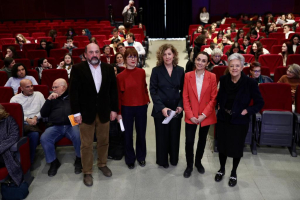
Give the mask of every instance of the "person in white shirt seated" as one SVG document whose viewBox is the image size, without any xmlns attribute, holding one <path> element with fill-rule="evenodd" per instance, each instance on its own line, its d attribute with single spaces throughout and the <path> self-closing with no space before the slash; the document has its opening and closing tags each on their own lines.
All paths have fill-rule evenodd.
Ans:
<svg viewBox="0 0 300 200">
<path fill-rule="evenodd" d="M 68 78 L 70 78 L 70 74 L 71 74 L 72 67 L 74 64 L 74 63 L 73 59 L 70 53 L 66 53 L 68 54 L 65 54 L 64 59 L 65 60 L 61 61 L 57 68 L 58 69 L 63 69 L 67 70 L 68 76 Z"/>
<path fill-rule="evenodd" d="M 12 77 L 10 77 L 4 86 L 7 87 L 12 87 L 15 95 L 16 93 L 17 95 L 18 89 L 20 85 L 21 80 L 25 79 L 29 79 L 33 84 L 34 85 L 39 85 L 33 76 L 26 75 L 28 74 L 27 69 L 22 63 L 18 63 L 13 66 L 11 71 L 12 75 Z"/>
<path fill-rule="evenodd" d="M 41 131 L 37 125 L 40 118 L 41 118 L 40 111 L 42 107 L 45 102 L 45 99 L 42 93 L 38 92 L 34 92 L 34 88 L 31 80 L 27 79 L 23 79 L 20 83 L 20 87 L 22 92 L 18 94 L 11 98 L 10 103 L 18 103 L 22 105 L 24 116 L 24 135 L 28 137 L 29 138 L 30 152 L 30 156 L 31 164 L 33 164 L 35 155 L 35 151 L 39 141 L 39 133 L 41 133 Z"/>
<path fill-rule="evenodd" d="M 209 54 L 210 56 L 212 52 L 216 47 L 218 48 L 217 44 L 213 42 L 211 42 L 210 45 L 210 47 L 204 49 L 203 51 Z"/>
<path fill-rule="evenodd" d="M 141 43 L 140 42 L 136 42 L 135 39 L 135 37 L 133 33 L 129 33 L 129 35 L 128 33 L 126 39 L 128 40 L 124 42 L 125 47 L 128 46 L 133 46 L 137 51 L 139 56 L 141 55 L 145 55 L 145 50 Z"/>
<path fill-rule="evenodd" d="M 283 31 L 285 34 L 285 39 L 288 39 L 289 38 L 289 34 L 292 33 L 294 33 L 294 31 L 290 31 L 290 26 L 288 25 L 284 25 L 283 28 L 284 30 Z"/>
<path fill-rule="evenodd" d="M 119 34 L 119 32 L 117 28 L 114 28 L 112 32 L 113 33 L 113 37 L 109 38 L 109 40 L 118 39 L 122 42 L 125 40 L 123 36 L 121 37 Z"/>
<path fill-rule="evenodd" d="M 295 22 L 295 18 L 293 14 L 292 13 L 288 13 L 286 19 L 287 22 L 284 24 L 293 24 Z"/>
<path fill-rule="evenodd" d="M 286 23 L 287 23 L 286 17 L 285 14 L 282 15 L 277 18 L 276 24 L 277 26 L 277 24 L 282 25 Z"/>
</svg>

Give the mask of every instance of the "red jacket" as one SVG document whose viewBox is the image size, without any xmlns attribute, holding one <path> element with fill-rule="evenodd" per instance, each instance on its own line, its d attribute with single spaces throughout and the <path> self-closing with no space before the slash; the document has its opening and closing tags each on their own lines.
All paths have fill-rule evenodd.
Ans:
<svg viewBox="0 0 300 200">
<path fill-rule="evenodd" d="M 198 95 L 197 90 L 195 70 L 185 74 L 184 86 L 183 91 L 183 103 L 185 114 L 185 122 L 189 124 L 193 124 L 190 119 L 193 117 L 199 118 L 197 117 L 203 113 L 207 116 L 201 123 L 201 127 L 209 125 L 214 124 L 218 121 L 217 120 L 215 111 L 217 91 L 216 75 L 206 70 L 204 76 L 202 88 L 200 98 L 200 103 L 198 100 Z"/>
</svg>

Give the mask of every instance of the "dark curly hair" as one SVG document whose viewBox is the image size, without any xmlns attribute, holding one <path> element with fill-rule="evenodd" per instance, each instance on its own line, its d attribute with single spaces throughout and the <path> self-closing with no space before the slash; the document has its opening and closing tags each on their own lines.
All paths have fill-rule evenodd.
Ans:
<svg viewBox="0 0 300 200">
<path fill-rule="evenodd" d="M 17 63 L 12 67 L 11 74 L 12 72 L 12 77 L 17 78 L 18 78 L 17 71 L 18 73 L 18 67 L 23 66 L 25 70 L 25 77 L 28 73 L 27 68 L 21 63 Z"/>
</svg>

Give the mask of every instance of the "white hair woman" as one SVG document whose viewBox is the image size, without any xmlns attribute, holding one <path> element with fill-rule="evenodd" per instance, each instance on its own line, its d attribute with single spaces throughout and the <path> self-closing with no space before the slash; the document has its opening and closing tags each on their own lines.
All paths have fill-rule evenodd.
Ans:
<svg viewBox="0 0 300 200">
<path fill-rule="evenodd" d="M 243 155 L 243 149 L 248 129 L 249 128 L 250 116 L 258 112 L 263 107 L 264 103 L 263 99 L 258 88 L 257 82 L 253 79 L 248 77 L 242 72 L 245 60 L 243 56 L 238 53 L 233 53 L 228 59 L 228 67 L 229 73 L 221 77 L 220 78 L 220 86 L 217 98 L 217 104 L 219 109 L 217 115 L 216 135 L 217 141 L 217 146 L 219 153 L 220 168 L 215 177 L 215 181 L 220 182 L 225 174 L 225 166 L 227 157 L 233 157 L 233 165 L 228 185 L 232 187 L 236 185 L 237 181 L 237 176 L 236 171 L 241 158 Z M 249 106 L 250 102 L 253 98 L 253 105 Z"/>
<path fill-rule="evenodd" d="M 211 60 L 208 66 L 207 65 L 207 69 L 208 71 L 212 71 L 213 67 L 216 66 L 227 66 L 227 62 L 226 61 L 221 59 L 223 55 L 223 54 L 222 50 L 216 47 L 216 49 L 215 47 L 211 54 Z"/>
</svg>

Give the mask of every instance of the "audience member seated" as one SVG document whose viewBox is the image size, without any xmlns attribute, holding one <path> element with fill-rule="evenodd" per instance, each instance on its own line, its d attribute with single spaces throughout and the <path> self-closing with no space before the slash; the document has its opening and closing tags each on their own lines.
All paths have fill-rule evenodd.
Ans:
<svg viewBox="0 0 300 200">
<path fill-rule="evenodd" d="M 245 54 L 247 51 L 248 45 L 249 47 L 251 45 L 251 41 L 249 36 L 244 36 L 243 43 L 243 45 L 242 45 L 244 49 Z"/>
<path fill-rule="evenodd" d="M 15 47 L 14 46 L 10 46 L 8 47 L 7 48 L 7 52 L 5 56 L 6 57 L 8 57 L 16 59 L 20 58 L 16 51 Z"/>
<path fill-rule="evenodd" d="M 89 40 L 90 40 L 92 36 L 90 31 L 88 30 L 90 29 L 84 29 L 83 28 L 82 33 L 83 36 L 87 36 Z"/>
<path fill-rule="evenodd" d="M 16 38 L 14 39 L 16 39 L 15 42 L 17 44 L 19 44 L 20 48 L 20 50 L 22 50 L 23 44 L 30 43 L 32 43 L 30 41 L 25 38 L 22 34 L 17 34 Z"/>
<path fill-rule="evenodd" d="M 258 32 L 254 29 L 250 31 L 250 36 L 253 40 L 258 41 L 263 38 L 265 37 L 261 37 Z"/>
<path fill-rule="evenodd" d="M 34 88 L 32 82 L 28 79 L 24 79 L 20 82 L 20 86 L 22 93 L 18 94 L 11 98 L 10 103 L 18 103 L 22 105 L 24 116 L 24 134 L 29 138 L 30 150 L 30 156 L 31 164 L 33 164 L 35 156 L 35 151 L 39 141 L 39 133 L 41 133 L 41 131 L 38 126 L 38 123 L 41 118 L 40 111 L 42 107 L 45 102 L 45 99 L 42 93 L 38 92 L 34 92 Z"/>
<path fill-rule="evenodd" d="M 77 34 L 76 34 L 74 29 L 73 28 L 69 28 L 66 34 L 65 35 L 65 36 L 69 36 L 73 38 L 75 36 L 77 36 Z"/>
<path fill-rule="evenodd" d="M 285 34 L 285 39 L 288 39 L 289 38 L 289 34 L 292 33 L 294 33 L 294 31 L 290 31 L 290 26 L 288 25 L 284 25 L 283 27 L 283 31 Z"/>
<path fill-rule="evenodd" d="M 223 39 L 224 34 L 225 35 L 223 31 L 219 31 L 217 35 L 213 40 L 214 43 L 218 43 L 218 39 Z"/>
<path fill-rule="evenodd" d="M 127 41 L 124 42 L 124 45 L 127 46 L 133 46 L 137 51 L 139 56 L 141 55 L 145 55 L 145 50 L 141 43 L 140 42 L 136 42 L 135 39 L 135 37 L 133 33 L 129 33 L 126 37 Z"/>
<path fill-rule="evenodd" d="M 72 50 L 78 47 L 74 46 L 73 41 L 73 37 L 69 36 L 67 38 L 67 44 L 66 42 L 62 48 L 63 49 L 68 49 L 70 54 L 72 55 Z"/>
<path fill-rule="evenodd" d="M 75 151 L 76 157 L 74 165 L 75 167 L 75 174 L 80 174 L 82 169 L 81 161 L 80 148 L 81 142 L 80 138 L 79 125 L 72 126 L 68 117 L 68 116 L 72 114 L 70 104 L 70 100 L 68 92 L 68 87 L 67 82 L 63 79 L 58 79 L 54 81 L 52 88 L 53 92 L 47 99 L 42 107 L 40 112 L 42 117 L 48 119 L 46 131 L 41 135 L 40 142 L 44 151 L 46 160 L 47 163 L 51 163 L 50 168 L 48 171 L 48 176 L 52 177 L 56 175 L 57 171 L 61 164 L 60 163 L 56 156 L 55 149 L 55 143 L 65 137 L 72 141 Z"/>
<path fill-rule="evenodd" d="M 277 27 L 275 22 L 272 22 L 271 24 L 273 27 L 275 31 L 276 33 L 278 29 L 279 28 L 281 27 Z"/>
<path fill-rule="evenodd" d="M 300 44 L 300 35 L 298 34 L 294 34 L 290 41 L 292 43 L 293 47 L 293 52 L 295 53 L 297 48 Z"/>
<path fill-rule="evenodd" d="M 110 60 L 112 55 L 110 53 L 110 46 L 109 45 L 105 45 L 103 48 L 103 54 L 101 54 L 101 56 L 105 56 L 106 58 L 107 63 L 110 64 L 111 63 Z"/>
<path fill-rule="evenodd" d="M 26 66 L 25 68 L 22 63 L 16 63 L 12 68 L 11 73 L 12 75 L 8 80 L 5 85 L 5 87 L 12 87 L 14 91 L 14 94 L 17 94 L 18 90 L 19 86 L 20 88 L 20 83 L 23 79 L 27 79 L 31 81 L 33 84 L 34 85 L 38 85 L 38 84 L 34 77 L 29 75 L 26 74 L 28 74 Z"/>
<path fill-rule="evenodd" d="M 300 27 L 299 22 L 294 22 L 292 25 L 292 31 L 296 32 L 298 30 L 296 29 Z"/>
<path fill-rule="evenodd" d="M 277 18 L 276 25 L 279 24 L 277 25 L 282 25 L 287 23 L 286 17 L 285 14 L 283 14 Z"/>
<path fill-rule="evenodd" d="M 232 44 L 231 39 L 231 38 L 230 34 L 225 34 L 222 39 L 222 42 L 218 44 L 218 46 L 223 52 L 224 46 L 229 45 L 231 45 Z"/>
<path fill-rule="evenodd" d="M 218 48 L 216 48 L 212 51 L 211 56 L 211 60 L 208 66 L 207 65 L 207 70 L 211 72 L 212 71 L 214 66 L 227 66 L 227 62 L 225 60 L 221 60 L 222 55 L 223 57 L 223 51 Z"/>
<path fill-rule="evenodd" d="M 210 56 L 212 52 L 215 48 L 218 48 L 216 43 L 212 42 L 210 43 L 210 47 L 204 49 L 203 51 L 209 54 Z"/>
<path fill-rule="evenodd" d="M 57 68 L 58 69 L 63 69 L 67 70 L 68 76 L 68 78 L 70 78 L 70 74 L 71 74 L 72 67 L 74 64 L 74 62 L 71 54 L 69 53 L 67 53 L 66 55 L 65 53 L 64 60 L 60 62 Z"/>
<path fill-rule="evenodd" d="M 202 34 L 198 36 L 194 41 L 194 47 L 191 52 L 190 55 L 190 61 L 192 61 L 196 58 L 193 57 L 195 56 L 201 51 L 201 47 L 204 45 L 206 45 L 206 43 L 207 39 L 206 39 L 205 35 Z"/>
<path fill-rule="evenodd" d="M 258 83 L 258 84 L 263 83 L 269 83 L 274 81 L 269 77 L 264 75 L 261 75 L 261 64 L 258 62 L 255 61 L 250 64 L 250 74 L 248 76 L 251 78 L 255 79 Z"/>
<path fill-rule="evenodd" d="M 86 58 L 84 54 L 82 54 L 79 56 L 82 62 L 87 60 L 86 59 Z"/>
<path fill-rule="evenodd" d="M 214 26 L 210 26 L 209 25 L 208 30 L 209 39 L 213 39 L 212 36 L 212 34 L 216 32 L 215 29 L 215 27 Z"/>
<path fill-rule="evenodd" d="M 201 25 L 199 25 L 197 29 L 197 30 L 194 31 L 192 35 L 192 38 L 190 39 L 194 38 L 194 34 L 201 33 L 202 33 L 203 30 L 203 26 Z"/>
<path fill-rule="evenodd" d="M 297 64 L 292 64 L 291 66 L 290 64 L 287 70 L 287 74 L 282 76 L 278 81 L 278 83 L 286 83 L 291 85 L 291 89 L 292 101 L 293 103 L 295 99 L 295 94 L 297 87 L 300 83 L 300 66 Z"/>
<path fill-rule="evenodd" d="M 125 26 L 124 25 L 120 25 L 118 28 L 119 33 L 118 33 L 120 37 L 121 37 L 125 38 L 126 36 Z"/>
<path fill-rule="evenodd" d="M 93 37 L 90 39 L 90 43 L 93 43 L 98 44 L 98 42 L 95 37 Z"/>
<path fill-rule="evenodd" d="M 244 37 L 244 33 L 243 29 L 239 29 L 235 38 L 234 39 L 235 42 L 238 42 L 239 39 L 243 39 Z"/>
<path fill-rule="evenodd" d="M 238 29 L 236 29 L 236 23 L 231 23 L 230 27 L 226 30 L 223 31 L 227 34 L 231 34 L 233 32 L 238 32 Z"/>
<path fill-rule="evenodd" d="M 255 61 L 258 61 L 259 56 L 262 55 L 266 54 L 270 54 L 268 50 L 264 48 L 263 47 L 263 46 L 260 41 L 255 41 L 252 46 L 250 52 L 250 54 L 254 55 L 255 59 Z"/>
<path fill-rule="evenodd" d="M 267 24 L 264 31 L 266 35 L 266 37 L 269 37 L 269 34 L 272 33 L 276 32 L 276 30 L 275 30 L 273 25 L 272 24 L 268 24 L 268 26 Z"/>
<path fill-rule="evenodd" d="M 123 56 L 126 50 L 124 43 L 119 43 L 117 46 L 118 52 L 122 54 Z"/>
<path fill-rule="evenodd" d="M 295 22 L 295 18 L 293 14 L 292 13 L 288 13 L 286 19 L 287 23 L 286 21 L 286 24 L 293 24 Z"/>
<path fill-rule="evenodd" d="M 115 73 L 116 71 L 118 75 L 120 72 L 120 67 L 125 67 L 124 62 L 124 58 L 122 54 L 118 52 L 115 56 L 116 56 L 115 63 L 112 64 L 112 66 L 114 67 Z"/>
<path fill-rule="evenodd" d="M 255 30 L 258 32 L 260 32 L 261 29 L 265 27 L 262 26 L 262 21 L 260 20 L 259 19 L 256 23 Z"/>
<path fill-rule="evenodd" d="M 113 47 L 114 54 L 118 53 L 117 52 L 117 47 L 120 42 L 121 41 L 117 38 L 115 38 L 111 40 L 111 44 L 109 45 L 112 49 Z"/>
<path fill-rule="evenodd" d="M 227 57 L 228 57 L 234 53 L 237 53 L 244 54 L 244 52 L 245 51 L 241 50 L 240 45 L 238 42 L 234 42 L 231 47 L 226 53 Z"/>
<path fill-rule="evenodd" d="M 0 71 L 4 71 L 8 74 L 7 75 L 9 79 L 12 75 L 12 68 L 15 64 L 15 60 L 13 58 L 7 57 L 4 59 L 4 65 Z"/>
<path fill-rule="evenodd" d="M 55 38 L 57 37 L 57 31 L 53 29 L 52 28 L 49 32 L 48 36 L 52 38 L 52 42 L 55 42 Z"/>
<path fill-rule="evenodd" d="M 283 66 L 286 66 L 287 57 L 292 54 L 294 53 L 293 50 L 292 43 L 290 42 L 286 42 L 282 44 L 282 52 L 278 54 L 281 55 L 283 58 Z"/>
<path fill-rule="evenodd" d="M 14 158 L 14 154 L 10 151 L 10 147 L 16 143 L 19 139 L 19 129 L 18 125 L 12 116 L 11 116 L 6 112 L 4 107 L 0 104 L 0 168 L 5 167 L 7 168 L 8 172 L 8 173 L 12 179 L 17 185 L 21 184 L 23 178 L 23 174 L 21 166 L 18 160 Z"/>
<path fill-rule="evenodd" d="M 114 28 L 112 32 L 113 33 L 113 37 L 109 38 L 109 40 L 118 39 L 122 42 L 125 40 L 124 37 L 122 37 L 120 36 L 117 28 Z"/>
<path fill-rule="evenodd" d="M 41 81 L 42 75 L 42 71 L 44 70 L 51 69 L 52 67 L 52 66 L 48 61 L 46 58 L 40 58 L 38 61 L 38 66 L 35 68 L 38 73 L 38 74 Z"/>
<path fill-rule="evenodd" d="M 41 39 L 43 40 L 40 40 L 40 44 L 38 48 L 36 49 L 41 50 L 45 50 L 47 53 L 48 58 L 50 54 L 50 50 L 53 49 L 52 44 L 51 46 L 51 42 L 47 42 L 45 39 Z"/>
</svg>

